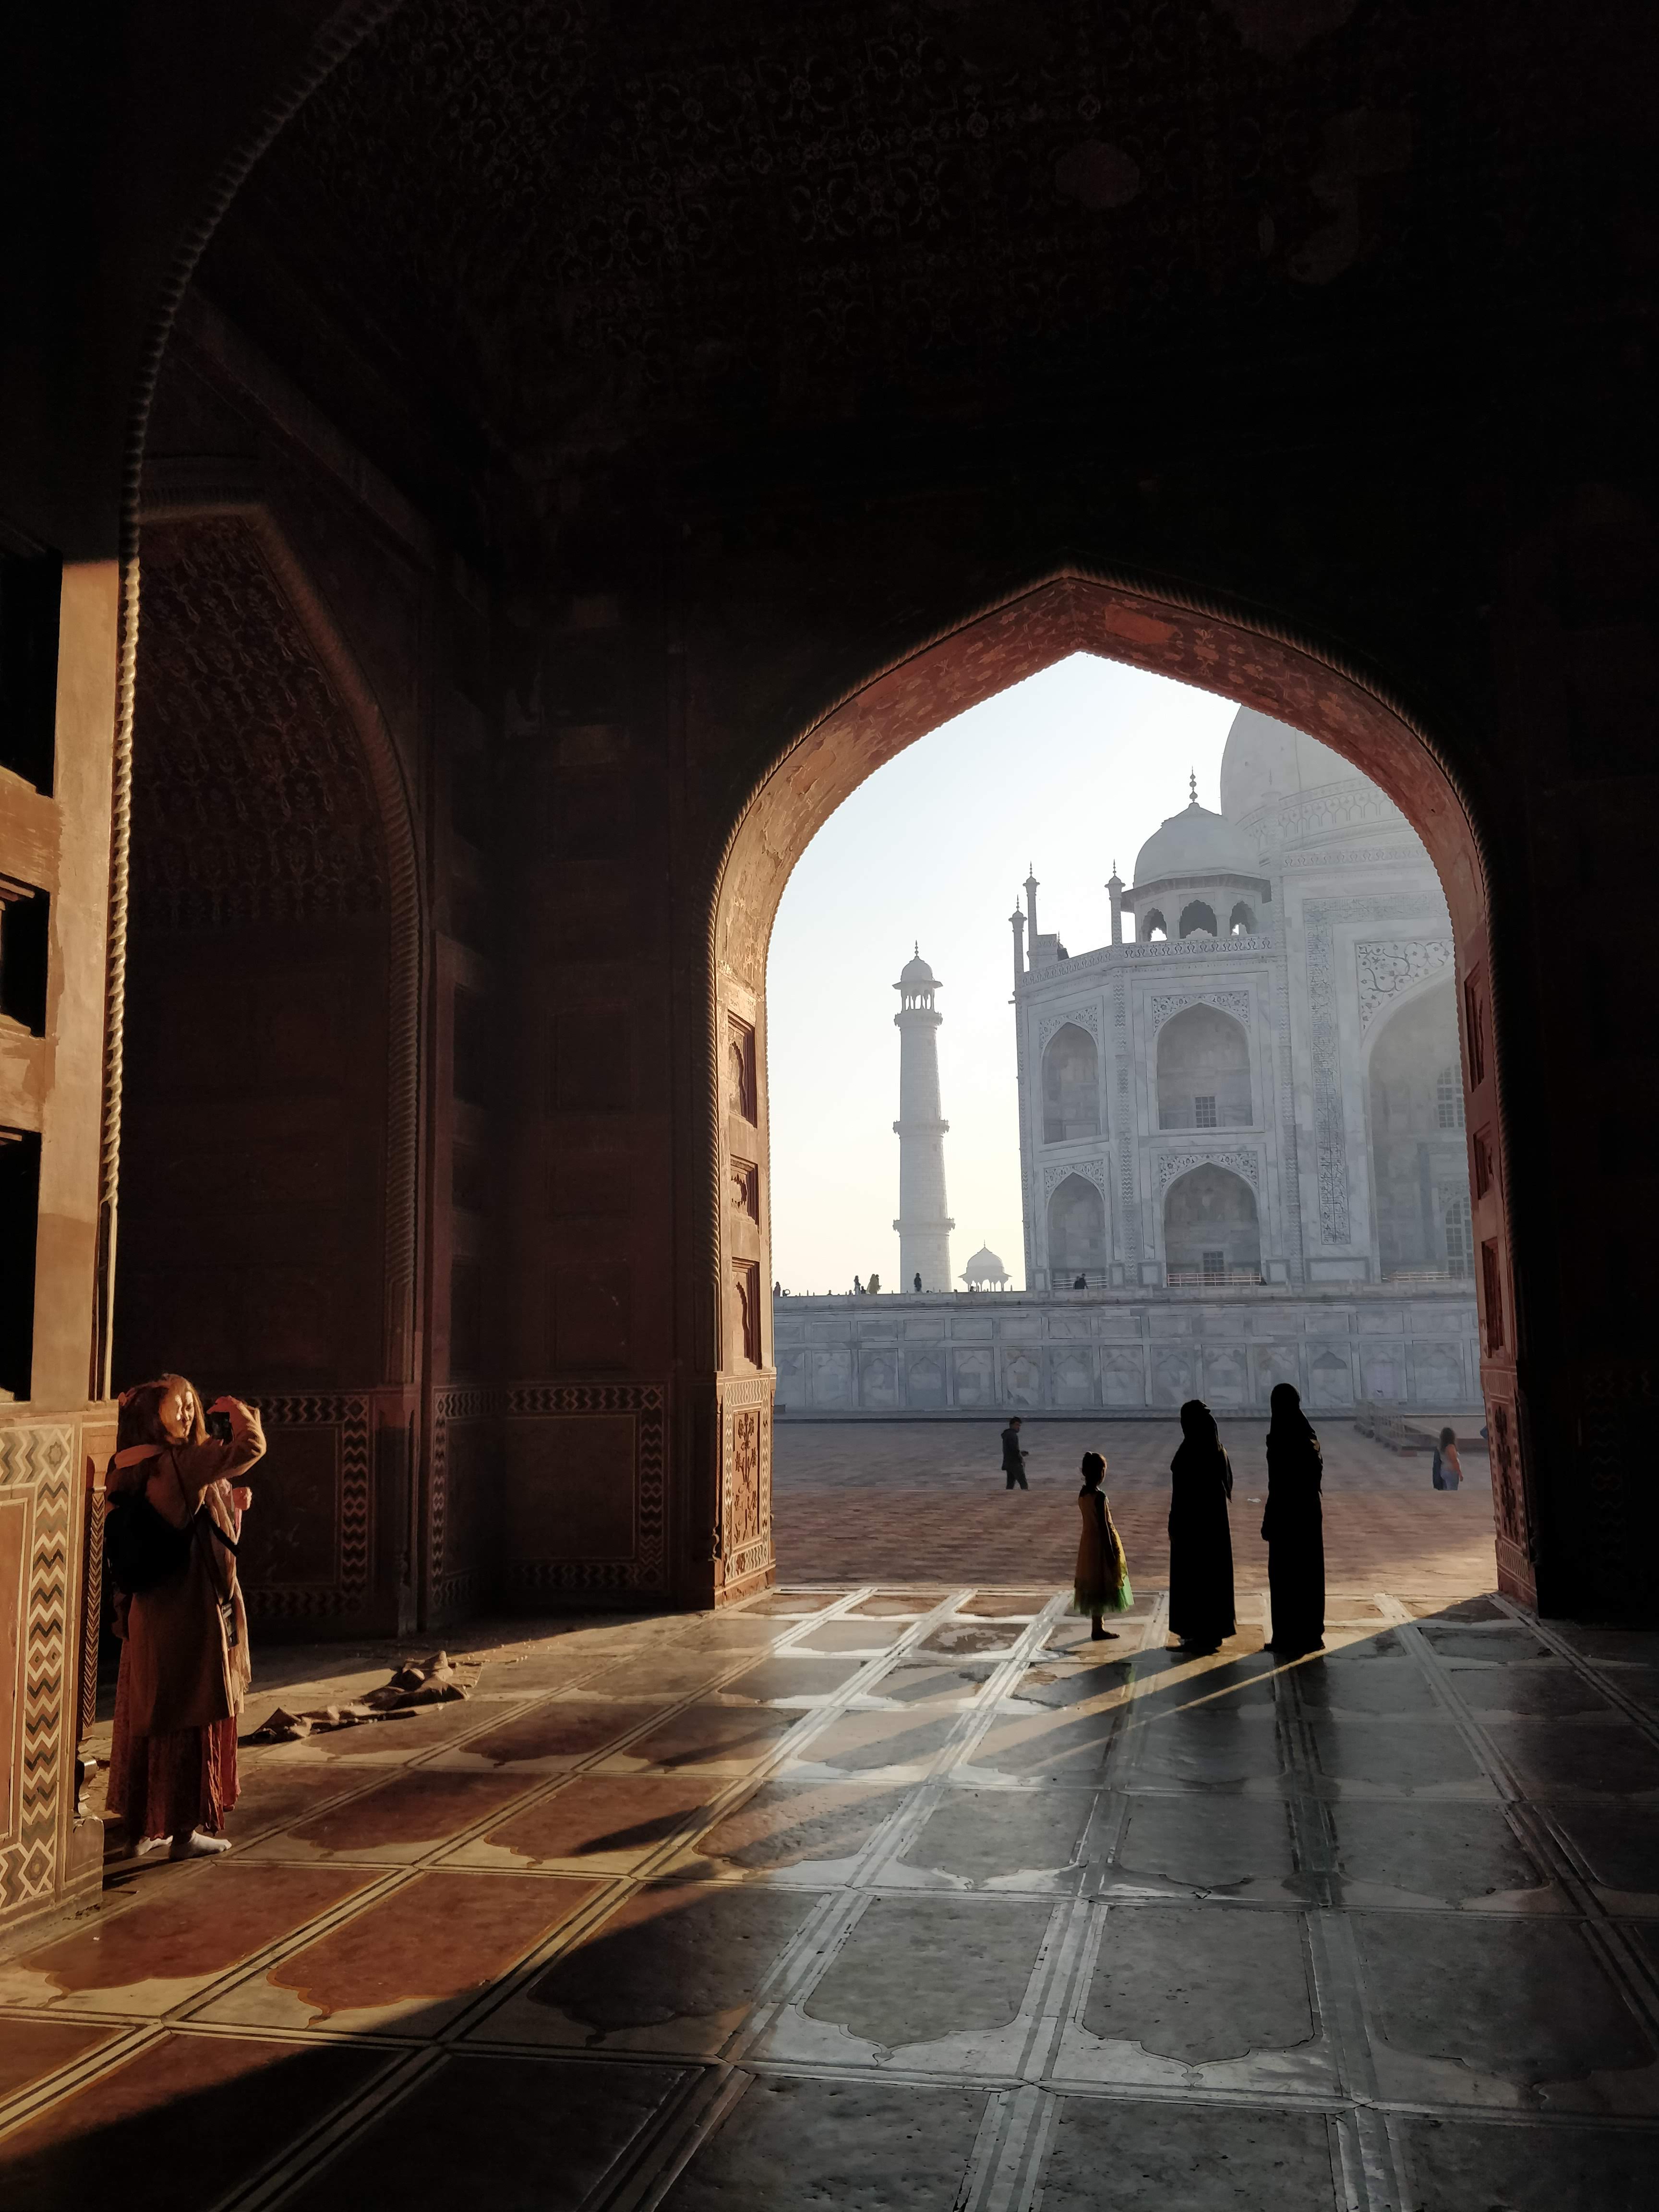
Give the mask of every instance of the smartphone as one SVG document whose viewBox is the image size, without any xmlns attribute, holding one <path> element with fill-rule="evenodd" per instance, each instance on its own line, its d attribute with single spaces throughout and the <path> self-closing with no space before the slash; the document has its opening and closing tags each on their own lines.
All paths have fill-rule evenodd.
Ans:
<svg viewBox="0 0 1659 2212">
<path fill-rule="evenodd" d="M 210 1411 L 206 1416 L 206 1426 L 210 1437 L 228 1443 L 232 1438 L 231 1417 L 228 1410 Z"/>
</svg>

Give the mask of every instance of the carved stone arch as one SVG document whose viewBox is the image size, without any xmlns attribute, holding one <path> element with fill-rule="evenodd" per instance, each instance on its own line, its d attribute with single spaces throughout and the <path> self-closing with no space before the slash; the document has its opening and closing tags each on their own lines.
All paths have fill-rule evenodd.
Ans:
<svg viewBox="0 0 1659 2212">
<path fill-rule="evenodd" d="M 1103 1129 L 1103 1103 L 1099 1046 L 1093 1018 L 1085 1025 L 1079 1020 L 1069 1018 L 1055 1023 L 1042 1044 L 1040 1060 L 1040 1082 L 1043 1143 L 1051 1144 L 1099 1137 Z"/>
<path fill-rule="evenodd" d="M 289 626 L 290 645 L 283 665 L 252 678 L 274 690 L 273 722 L 291 713 L 331 726 L 336 770 L 349 782 L 360 776 L 363 802 L 346 824 L 301 818 L 307 809 L 286 793 L 279 803 L 289 838 L 285 860 L 270 862 L 257 889 L 245 884 L 233 896 L 246 908 L 251 900 L 270 920 L 376 903 L 385 913 L 386 992 L 382 1217 L 383 1299 L 380 1382 L 404 1384 L 415 1377 L 424 926 L 416 841 L 404 765 L 369 683 L 319 591 L 266 504 L 240 500 L 167 507 L 144 524 L 153 572 L 179 550 L 207 553 L 216 572 L 207 586 L 233 620 L 239 593 L 252 602 L 248 617 Z M 209 674 L 216 652 L 224 683 L 223 643 L 204 634 L 187 643 Z M 231 897 L 223 882 L 179 886 L 179 897 Z M 374 889 L 344 880 L 352 869 L 379 873 Z M 125 898 L 117 912 L 124 953 L 128 914 Z M 143 629 L 136 641 L 142 682 Z M 374 860 L 365 842 L 372 817 Z M 307 769 L 295 761 L 302 792 Z"/>
<path fill-rule="evenodd" d="M 1288 723 L 1332 747 L 1401 805 L 1429 852 L 1448 898 L 1458 947 L 1458 974 L 1479 1028 L 1481 1110 L 1492 1115 L 1495 1153 L 1502 1129 L 1487 920 L 1490 872 L 1485 848 L 1468 804 L 1442 753 L 1403 706 L 1334 654 L 1224 605 L 1139 581 L 1067 567 L 1039 578 L 919 639 L 882 666 L 848 675 L 848 688 L 784 730 L 712 854 L 705 908 L 708 1014 L 702 1035 L 706 1181 L 698 1242 L 698 1313 L 718 1312 L 720 1177 L 717 1073 L 723 998 L 734 984 L 763 998 L 766 950 L 779 897 L 799 857 L 830 815 L 867 776 L 918 738 L 1012 684 L 1075 653 L 1090 653 L 1190 684 Z M 1534 1586 L 1525 1549 L 1528 1487 L 1513 1452 L 1504 1462 L 1500 1524 L 1522 1533 L 1499 1545 L 1503 1587 L 1530 1601 Z M 1484 1261 L 1512 1314 L 1505 1189 L 1499 1166 L 1486 1218 L 1476 1224 Z M 1489 1335 L 1486 1382 L 1489 1405 L 1504 1401 L 1507 1436 L 1521 1436 L 1512 1332 Z M 1322 1158 L 1340 1135 L 1328 1110 L 1315 1129 Z"/>
</svg>

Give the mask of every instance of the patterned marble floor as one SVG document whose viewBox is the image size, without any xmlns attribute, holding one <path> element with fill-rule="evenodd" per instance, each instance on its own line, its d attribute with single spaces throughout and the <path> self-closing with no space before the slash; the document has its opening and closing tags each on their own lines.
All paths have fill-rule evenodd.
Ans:
<svg viewBox="0 0 1659 2212">
<path fill-rule="evenodd" d="M 496 1629 L 474 1696 L 413 1718 L 249 1753 L 234 1854 L 215 1864 L 125 1863 L 95 1911 L 16 1937 L 0 1961 L 0 2203 L 17 2212 L 116 2195 L 125 2212 L 487 2206 L 506 2212 L 1632 2212 L 1654 2202 L 1659 2126 L 1659 1637 L 1532 1626 L 1490 1597 L 1351 1589 L 1334 1607 L 1327 1655 L 1285 1667 L 1263 1651 L 1258 1601 L 1216 1659 L 1190 1662 L 1166 1645 L 1164 1600 L 1149 1595 L 1118 1644 L 1091 1647 L 1054 1589 L 890 1586 L 777 1591 L 725 1615 Z M 349 1694 L 385 1677 L 387 1650 L 282 1655 L 251 1711 Z"/>
</svg>

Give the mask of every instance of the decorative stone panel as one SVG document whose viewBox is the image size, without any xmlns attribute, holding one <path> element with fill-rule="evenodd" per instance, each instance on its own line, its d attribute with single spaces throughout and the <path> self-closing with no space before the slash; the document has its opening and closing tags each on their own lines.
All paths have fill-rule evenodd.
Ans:
<svg viewBox="0 0 1659 2212">
<path fill-rule="evenodd" d="M 1063 1162 L 1045 1165 L 1042 1171 L 1042 1196 L 1045 1207 L 1054 1189 L 1071 1176 L 1077 1176 L 1091 1183 L 1105 1200 L 1108 1192 L 1107 1171 L 1103 1160 L 1097 1158 Z"/>
<path fill-rule="evenodd" d="M 1248 1027 L 1251 1018 L 1251 994 L 1243 990 L 1153 994 L 1147 1000 L 1149 1019 L 1154 1032 L 1176 1013 L 1200 1004 L 1215 1006 Z"/>
<path fill-rule="evenodd" d="M 1355 947 L 1361 1034 L 1367 1032 L 1379 1014 L 1388 1010 L 1400 993 L 1452 961 L 1455 947 L 1449 937 L 1358 942 Z"/>
<path fill-rule="evenodd" d="M 0 1607 L 16 1622 L 17 1634 L 0 1687 L 0 1726 L 6 1753 L 0 1802 L 0 1923 L 50 1904 L 63 1891 L 70 1815 L 66 1763 L 74 1756 L 74 1716 L 70 1706 L 70 1613 L 74 1585 L 72 1569 L 74 1429 L 70 1423 L 33 1423 L 0 1429 Z"/>
<path fill-rule="evenodd" d="M 1172 1181 L 1199 1166 L 1210 1164 L 1239 1175 L 1249 1182 L 1260 1199 L 1261 1190 L 1261 1162 L 1256 1150 L 1247 1148 L 1227 1149 L 1209 1147 L 1161 1152 L 1156 1155 L 1156 1188 L 1160 1199 Z"/>
<path fill-rule="evenodd" d="M 1343 1100 L 1334 937 L 1337 924 L 1411 918 L 1421 912 L 1421 899 L 1407 894 L 1390 896 L 1308 901 L 1301 916 L 1305 928 L 1310 1054 L 1313 1072 L 1314 1134 L 1322 1242 L 1340 1246 L 1351 1242 L 1351 1217 L 1347 1172 L 1346 1115 Z"/>
<path fill-rule="evenodd" d="M 363 1613 L 370 1601 L 372 1529 L 372 1398 L 367 1394 L 298 1394 L 254 1398 L 266 1435 L 269 1451 L 255 1478 L 260 1495 L 246 1522 L 239 1565 L 251 1620 L 330 1620 Z"/>
<path fill-rule="evenodd" d="M 1061 1027 L 1075 1024 L 1085 1030 L 1099 1043 L 1099 1008 L 1097 1001 L 1077 1006 L 1054 1010 L 1045 1013 L 1040 1020 L 1037 1035 L 1039 1054 Z"/>
<path fill-rule="evenodd" d="M 763 1375 L 726 1378 L 720 1384 L 721 1453 L 721 1494 L 718 1538 L 720 1590 L 732 1595 L 769 1571 L 772 1565 L 771 1523 L 773 1378 Z"/>
<path fill-rule="evenodd" d="M 659 1595 L 666 1590 L 666 1390 L 661 1383 L 529 1382 L 511 1385 L 496 1393 L 502 1431 L 503 1528 L 498 1586 L 509 1598 L 524 1599 L 556 1592 L 629 1592 Z"/>
</svg>

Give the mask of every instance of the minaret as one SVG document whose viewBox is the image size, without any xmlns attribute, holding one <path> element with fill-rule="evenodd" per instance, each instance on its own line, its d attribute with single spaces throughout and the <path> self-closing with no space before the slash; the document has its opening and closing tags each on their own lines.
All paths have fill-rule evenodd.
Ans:
<svg viewBox="0 0 1659 2212">
<path fill-rule="evenodd" d="M 1114 859 L 1110 875 L 1107 880 L 1110 908 L 1110 942 L 1114 946 L 1123 943 L 1121 896 L 1124 887 Z"/>
<path fill-rule="evenodd" d="M 919 952 L 919 946 L 894 988 L 901 994 L 901 1011 L 894 1020 L 901 1033 L 901 1118 L 892 1125 L 900 1139 L 900 1217 L 893 1223 L 901 1237 L 900 1289 L 909 1293 L 919 1273 L 925 1291 L 948 1291 L 951 1286 L 948 1236 L 955 1223 L 947 1216 L 942 1137 L 950 1125 L 941 1117 L 936 1036 L 943 1018 L 934 1008 L 934 994 L 940 986 Z"/>
</svg>

